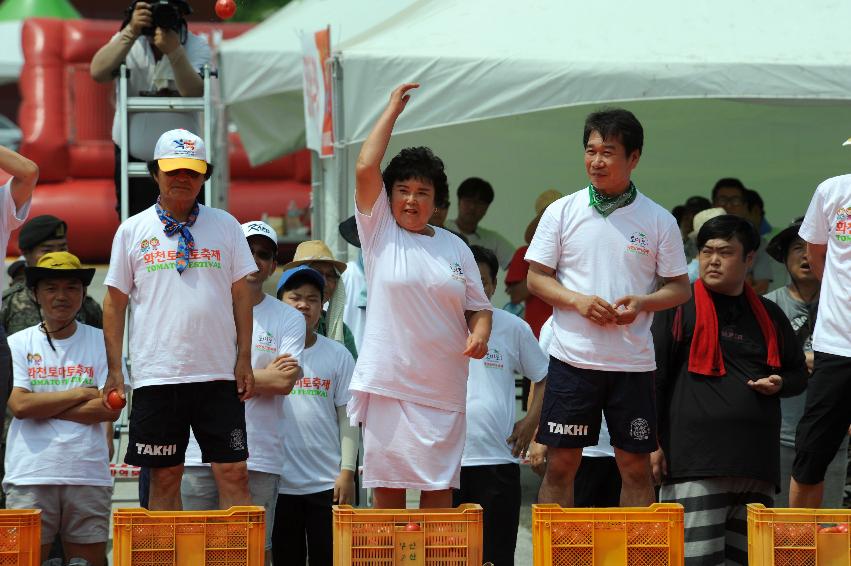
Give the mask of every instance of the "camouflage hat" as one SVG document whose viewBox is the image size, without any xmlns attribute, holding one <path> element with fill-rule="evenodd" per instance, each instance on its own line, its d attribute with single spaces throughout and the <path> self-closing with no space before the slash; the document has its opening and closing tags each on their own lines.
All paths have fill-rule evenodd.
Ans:
<svg viewBox="0 0 851 566">
<path fill-rule="evenodd" d="M 67 234 L 67 224 L 63 220 L 51 215 L 41 215 L 31 219 L 23 225 L 19 234 L 18 243 L 20 250 L 30 250 L 42 242 L 49 240 L 66 238 Z"/>
</svg>

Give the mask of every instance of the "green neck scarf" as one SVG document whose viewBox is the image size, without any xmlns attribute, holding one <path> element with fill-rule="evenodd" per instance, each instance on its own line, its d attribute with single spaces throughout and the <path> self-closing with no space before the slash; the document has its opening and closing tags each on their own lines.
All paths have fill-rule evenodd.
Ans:
<svg viewBox="0 0 851 566">
<path fill-rule="evenodd" d="M 630 180 L 630 185 L 628 189 L 619 195 L 613 197 L 609 197 L 599 192 L 592 184 L 588 186 L 589 196 L 589 206 L 593 206 L 604 218 L 609 216 L 613 212 L 618 209 L 629 205 L 633 203 L 637 196 L 637 190 L 634 184 Z"/>
</svg>

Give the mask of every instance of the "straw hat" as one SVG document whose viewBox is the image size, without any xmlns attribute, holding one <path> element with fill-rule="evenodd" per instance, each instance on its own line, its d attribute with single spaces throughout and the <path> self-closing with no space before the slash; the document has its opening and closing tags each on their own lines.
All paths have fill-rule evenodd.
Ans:
<svg viewBox="0 0 851 566">
<path fill-rule="evenodd" d="M 695 214 L 693 221 L 693 230 L 689 233 L 688 238 L 695 240 L 697 235 L 704 224 L 712 218 L 726 214 L 725 208 L 715 207 L 704 210 Z"/>
<path fill-rule="evenodd" d="M 284 271 L 291 269 L 298 266 L 320 261 L 329 262 L 333 264 L 339 273 L 345 272 L 347 266 L 346 263 L 336 260 L 327 245 L 322 240 L 313 240 L 300 243 L 296 250 L 292 261 L 283 266 Z"/>
<path fill-rule="evenodd" d="M 548 189 L 541 193 L 535 200 L 535 210 L 536 216 L 529 224 L 526 229 L 524 236 L 527 243 L 531 243 L 533 237 L 538 224 L 543 213 L 550 204 L 563 197 L 563 194 L 553 189 Z"/>
</svg>

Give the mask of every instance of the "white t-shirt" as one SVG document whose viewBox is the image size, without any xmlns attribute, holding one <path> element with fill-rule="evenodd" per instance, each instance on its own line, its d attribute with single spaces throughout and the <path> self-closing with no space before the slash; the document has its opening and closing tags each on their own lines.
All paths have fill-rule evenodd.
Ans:
<svg viewBox="0 0 851 566">
<path fill-rule="evenodd" d="M 470 245 L 478 245 L 486 248 L 494 252 L 497 257 L 501 269 L 506 270 L 509 265 L 517 247 L 510 243 L 507 239 L 497 232 L 483 227 L 480 224 L 473 233 L 466 233 L 458 226 L 456 218 L 448 222 L 448 228 L 464 235 L 467 239 Z"/>
<path fill-rule="evenodd" d="M 464 311 L 493 310 L 484 292 L 477 265 L 469 248 L 459 237 L 444 229 L 434 227 L 434 237 L 407 231 L 397 224 L 392 214 L 386 194 L 383 189 L 368 216 L 357 211 L 356 219 L 363 252 L 369 299 L 364 336 L 352 383 L 352 389 L 456 412 L 465 412 L 468 358 L 463 355 L 469 333 Z"/>
<path fill-rule="evenodd" d="M 611 444 L 611 441 L 604 414 L 601 418 L 601 426 L 597 446 L 583 447 L 582 455 L 589 457 L 610 457 L 614 458 L 614 448 Z M 543 325 L 540 331 L 539 336 L 540 347 L 543 352 L 547 352 L 551 345 L 554 333 L 553 326 L 553 316 L 551 315 Z"/>
<path fill-rule="evenodd" d="M 137 96 L 144 91 L 158 91 L 165 88 L 177 91 L 173 69 L 168 57 L 164 55 L 156 61 L 147 36 L 139 36 L 125 58 L 125 63 L 130 72 L 128 83 L 128 96 Z M 172 129 L 181 128 L 198 133 L 197 115 L 177 112 L 145 112 L 129 114 L 130 153 L 138 159 L 151 160 L 156 142 L 162 133 Z M 206 38 L 189 32 L 183 49 L 192 68 L 199 71 L 206 64 L 210 64 L 211 54 Z M 115 145 L 120 145 L 119 111 L 116 103 L 112 132 L 112 138 Z M 116 102 L 119 96 L 119 84 L 117 79 L 115 85 Z M 120 32 L 113 36 L 113 40 L 120 35 Z"/>
<path fill-rule="evenodd" d="M 528 324 L 520 318 L 505 311 L 496 309 L 493 313 L 492 333 L 488 342 L 488 353 L 482 360 L 471 359 L 469 363 L 469 378 L 467 390 L 466 419 L 466 439 L 462 459 L 462 466 L 473 466 L 512 463 L 519 463 L 519 459 L 512 456 L 511 447 L 506 441 L 512 433 L 516 417 L 515 384 L 515 374 L 520 374 L 537 383 L 546 377 L 548 369 L 548 357 L 541 350 Z"/>
<path fill-rule="evenodd" d="M 652 293 L 657 286 L 657 277 L 673 277 L 686 274 L 687 270 L 681 234 L 674 218 L 670 213 L 641 193 L 632 204 L 614 211 L 606 218 L 589 205 L 589 194 L 586 188 L 558 200 L 549 206 L 543 214 L 525 258 L 556 270 L 557 280 L 566 288 L 585 295 L 596 295 L 611 303 L 627 295 Z M 641 312 L 632 324 L 599 326 L 584 318 L 577 311 L 555 308 L 554 313 L 554 340 L 548 352 L 556 358 L 579 368 L 609 371 L 645 372 L 656 369 L 654 349 L 651 333 L 652 313 Z"/>
<path fill-rule="evenodd" d="M 0 249 L 5 251 L 8 246 L 8 240 L 12 231 L 21 226 L 29 213 L 31 203 L 31 199 L 26 202 L 23 207 L 17 209 L 11 193 L 11 184 L 14 178 L 12 176 L 0 189 Z M 0 289 L 5 289 L 6 268 L 0 271 Z"/>
<path fill-rule="evenodd" d="M 341 460 L 341 451 L 337 408 L 347 404 L 350 398 L 349 386 L 354 366 L 354 358 L 342 344 L 317 334 L 317 341 L 310 347 L 303 350 L 302 356 L 304 377 L 298 381 L 290 394 L 285 399 L 284 417 L 281 426 L 284 432 L 284 461 L 278 493 L 297 495 L 311 494 L 332 489 L 340 472 Z"/>
<path fill-rule="evenodd" d="M 253 321 L 251 362 L 253 368 L 264 368 L 279 355 L 289 354 L 301 363 L 305 339 L 306 325 L 304 316 L 294 308 L 270 296 L 266 295 L 261 303 L 253 307 Z M 284 413 L 284 395 L 256 395 L 245 402 L 245 418 L 249 456 L 247 464 L 249 470 L 279 475 L 284 463 L 282 421 Z M 193 433 L 190 438 L 185 457 L 185 466 L 203 466 L 201 451 Z"/>
<path fill-rule="evenodd" d="M 827 250 L 818 311 L 813 338 L 813 349 L 817 351 L 845 357 L 851 357 L 851 333 L 848 328 L 848 320 L 851 315 L 849 296 L 851 292 L 851 175 L 843 175 L 825 180 L 817 188 L 798 233 L 805 241 L 815 244 L 827 244 Z"/>
<path fill-rule="evenodd" d="M 55 418 L 43 419 L 13 419 L 8 434 L 3 485 L 73 485 L 112 486 L 106 435 L 106 423 L 84 424 Z M 52 339 L 56 352 L 52 350 L 46 338 L 37 325 L 18 332 L 8 338 L 12 358 L 14 386 L 36 393 L 68 391 L 80 387 L 102 387 L 106 381 L 107 367 L 103 331 L 77 322 L 77 331 L 67 339 Z"/>
<path fill-rule="evenodd" d="M 232 284 L 258 269 L 239 223 L 225 211 L 201 205 L 197 220 L 190 230 L 196 246 L 188 266 L 181 275 L 174 267 L 179 235 L 167 236 L 153 206 L 133 216 L 120 225 L 114 237 L 110 264 L 104 283 L 130 296 L 130 349 L 134 388 L 154 385 L 225 380 L 233 380 L 236 357 L 236 329 L 233 312 L 231 290 Z"/>
<path fill-rule="evenodd" d="M 347 262 L 347 269 L 342 273 L 341 278 L 346 294 L 346 300 L 344 312 L 344 322 L 352 332 L 357 350 L 360 352 L 366 319 L 366 280 L 361 260 Z"/>
</svg>

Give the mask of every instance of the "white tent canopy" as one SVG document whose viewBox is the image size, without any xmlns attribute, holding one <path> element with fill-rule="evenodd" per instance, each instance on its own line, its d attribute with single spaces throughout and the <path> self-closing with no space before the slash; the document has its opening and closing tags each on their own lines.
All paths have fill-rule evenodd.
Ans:
<svg viewBox="0 0 851 566">
<path fill-rule="evenodd" d="M 6 21 L 0 23 L 0 84 L 5 84 L 19 81 L 18 80 L 23 62 L 23 56 L 21 44 L 21 33 L 22 21 Z"/>
<path fill-rule="evenodd" d="M 220 51 L 220 76 L 223 98 L 231 118 L 235 122 L 252 163 L 258 164 L 304 147 L 304 115 L 302 95 L 302 49 L 299 35 L 302 31 L 311 33 L 330 25 L 332 45 L 358 34 L 404 9 L 413 0 L 372 0 L 368 2 L 348 0 L 294 0 L 250 31 L 234 39 L 223 42 Z"/>
<path fill-rule="evenodd" d="M 844 29 L 851 16 L 851 3 L 833 0 L 802 2 L 768 0 L 685 3 L 668 0 L 640 3 L 618 0 L 603 7 L 582 6 L 561 0 L 531 0 L 511 3 L 488 0 L 420 0 L 396 17 L 337 46 L 338 81 L 336 85 L 338 155 L 323 162 L 321 216 L 316 236 L 338 244 L 335 224 L 352 211 L 353 157 L 385 105 L 391 90 L 401 82 L 416 81 L 422 84 L 398 122 L 387 158 L 406 145 L 430 145 L 446 162 L 452 193 L 461 179 L 475 174 L 493 182 L 497 196 L 483 224 L 500 230 L 519 246 L 537 194 L 550 186 L 568 194 L 584 184 L 581 139 L 583 117 L 592 108 L 615 102 L 635 111 L 648 133 L 644 155 L 635 176 L 638 186 L 669 208 L 693 194 L 707 195 L 718 177 L 737 176 L 764 194 L 770 219 L 779 227 L 803 212 L 817 180 L 842 171 L 851 156 L 839 146 L 851 133 L 851 60 Z"/>
<path fill-rule="evenodd" d="M 340 44 L 344 73 L 345 135 L 348 140 L 363 140 L 383 107 L 389 88 L 412 79 L 424 83 L 416 110 L 406 113 L 397 124 L 397 133 L 573 105 L 628 100 L 723 98 L 752 99 L 845 100 L 851 98 L 851 45 L 847 39 L 847 25 L 851 18 L 851 3 L 838 0 L 813 0 L 806 2 L 766 0 L 683 3 L 677 0 L 657 0 L 649 3 L 620 0 L 595 8 L 561 0 L 528 0 L 524 2 L 494 2 L 490 0 L 421 0 L 380 31 Z"/>
</svg>

